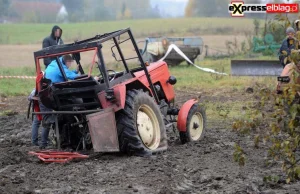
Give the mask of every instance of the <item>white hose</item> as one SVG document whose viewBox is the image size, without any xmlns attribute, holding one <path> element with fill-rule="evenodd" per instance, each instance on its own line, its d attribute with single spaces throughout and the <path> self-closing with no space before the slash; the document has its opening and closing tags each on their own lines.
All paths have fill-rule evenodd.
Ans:
<svg viewBox="0 0 300 194">
<path fill-rule="evenodd" d="M 163 61 L 169 54 L 172 50 L 173 49 L 182 57 L 188 62 L 197 68 L 203 71 L 212 73 L 217 74 L 223 75 L 227 75 L 229 74 L 218 72 L 217 72 L 214 70 L 213 69 L 200 67 L 194 64 L 175 44 L 170 44 L 166 53 L 163 58 L 162 58 L 158 61 Z"/>
</svg>

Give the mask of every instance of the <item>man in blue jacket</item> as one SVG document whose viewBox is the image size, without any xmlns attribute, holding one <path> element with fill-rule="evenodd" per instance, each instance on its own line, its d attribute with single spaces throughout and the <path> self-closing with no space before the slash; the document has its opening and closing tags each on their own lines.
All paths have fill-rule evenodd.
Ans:
<svg viewBox="0 0 300 194">
<path fill-rule="evenodd" d="M 61 73 L 58 65 L 56 61 L 57 60 L 53 60 L 48 66 L 45 71 L 45 76 L 48 80 L 49 79 L 54 83 L 64 82 L 65 81 L 62 74 Z M 78 72 L 78 68 L 77 66 L 77 70 L 69 70 L 73 62 L 73 57 L 72 59 L 71 55 L 64 55 L 64 56 L 59 58 L 62 64 L 64 72 L 65 72 L 67 79 L 72 80 L 79 76 Z"/>
<path fill-rule="evenodd" d="M 45 71 L 45 78 L 50 79 L 52 83 L 54 83 L 65 82 L 56 60 L 53 60 L 48 66 Z M 72 59 L 71 55 L 64 55 L 64 56 L 59 58 L 59 59 L 62 64 L 63 69 L 68 80 L 73 80 L 80 75 L 78 73 L 78 68 L 77 66 L 77 70 L 69 70 L 73 62 L 73 57 Z M 46 124 L 42 126 L 46 129 L 45 130 L 44 137 L 47 138 L 49 133 L 50 127 L 50 125 L 54 123 L 54 119 L 53 116 L 48 116 L 47 118 L 43 117 L 43 123 Z M 47 144 L 40 148 L 44 149 L 47 145 Z M 51 109 L 47 109 L 46 111 L 52 111 Z M 77 100 L 80 103 L 82 103 L 82 99 L 81 101 Z"/>
</svg>

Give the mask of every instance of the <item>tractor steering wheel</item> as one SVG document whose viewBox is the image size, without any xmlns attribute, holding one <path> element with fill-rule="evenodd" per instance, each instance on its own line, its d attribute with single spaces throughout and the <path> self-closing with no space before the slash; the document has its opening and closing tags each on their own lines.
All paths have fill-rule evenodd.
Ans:
<svg viewBox="0 0 300 194">
<path fill-rule="evenodd" d="M 116 77 L 117 73 L 116 71 L 112 70 L 106 70 L 108 74 L 108 76 L 109 82 L 113 81 Z M 102 75 L 103 74 L 99 74 L 98 77 L 100 78 Z M 108 72 L 113 72 L 113 74 L 109 74 Z"/>
<path fill-rule="evenodd" d="M 107 70 L 107 72 L 111 72 L 112 72 L 114 73 L 110 75 L 109 73 L 108 74 L 108 78 L 110 82 L 114 80 L 116 78 L 117 72 L 113 70 Z M 110 80 L 110 76 L 112 76 L 112 77 Z"/>
</svg>

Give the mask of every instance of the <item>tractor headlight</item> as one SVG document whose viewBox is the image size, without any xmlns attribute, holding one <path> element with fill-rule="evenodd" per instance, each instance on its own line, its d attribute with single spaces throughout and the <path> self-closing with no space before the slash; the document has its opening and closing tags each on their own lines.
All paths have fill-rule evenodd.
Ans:
<svg viewBox="0 0 300 194">
<path fill-rule="evenodd" d="M 172 85 L 175 85 L 177 81 L 176 77 L 172 76 L 170 76 L 167 82 L 168 83 Z"/>
</svg>

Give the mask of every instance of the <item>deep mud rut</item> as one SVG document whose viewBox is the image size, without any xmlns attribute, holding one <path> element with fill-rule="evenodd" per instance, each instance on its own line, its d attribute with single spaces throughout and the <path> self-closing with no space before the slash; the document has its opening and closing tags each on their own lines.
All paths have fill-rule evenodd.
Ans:
<svg viewBox="0 0 300 194">
<path fill-rule="evenodd" d="M 264 184 L 262 180 L 265 175 L 272 174 L 281 175 L 280 166 L 274 166 L 270 168 L 265 168 L 263 158 L 266 154 L 266 148 L 253 149 L 253 140 L 248 137 L 238 135 L 230 130 L 230 123 L 214 122 L 209 123 L 205 137 L 202 141 L 185 145 L 181 145 L 174 135 L 170 135 L 169 148 L 166 152 L 155 155 L 149 158 L 131 157 L 115 154 L 92 155 L 89 159 L 71 162 L 67 164 L 43 164 L 36 158 L 28 155 L 27 152 L 37 149 L 30 145 L 30 133 L 31 121 L 26 119 L 23 111 L 17 115 L 0 117 L 0 193 L 126 193 L 240 193 L 300 193 L 300 183 L 286 184 L 280 184 L 273 186 Z M 242 168 L 233 162 L 234 142 L 237 142 L 246 148 L 247 158 L 246 165 Z M 178 94 L 180 100 L 185 100 L 198 94 L 182 92 Z M 211 95 L 202 94 L 204 99 L 209 100 Z M 217 100 L 228 100 L 225 97 Z M 235 100 L 243 101 L 236 96 Z"/>
</svg>

